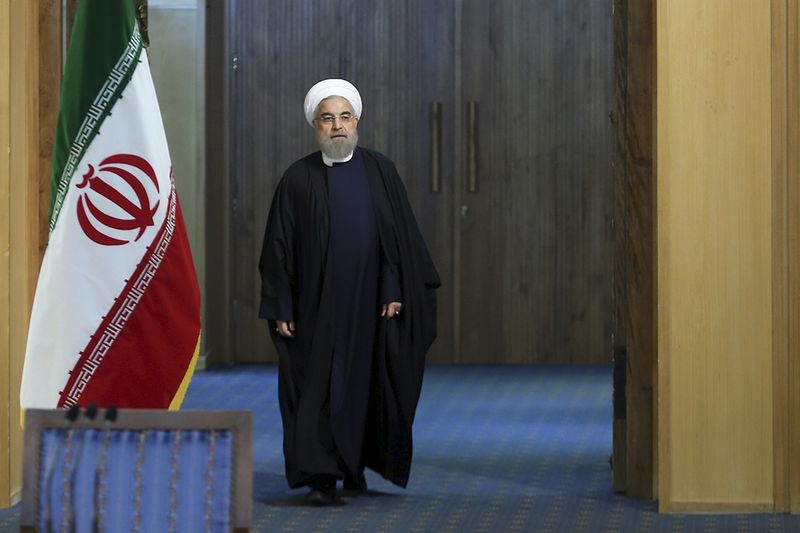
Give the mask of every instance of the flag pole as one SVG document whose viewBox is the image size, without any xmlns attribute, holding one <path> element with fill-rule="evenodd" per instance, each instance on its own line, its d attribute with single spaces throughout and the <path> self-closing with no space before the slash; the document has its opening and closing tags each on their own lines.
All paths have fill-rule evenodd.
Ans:
<svg viewBox="0 0 800 533">
<path fill-rule="evenodd" d="M 136 19 L 139 29 L 142 41 L 143 47 L 148 48 L 150 43 L 149 41 L 148 26 L 148 0 L 133 0 L 135 4 Z"/>
</svg>

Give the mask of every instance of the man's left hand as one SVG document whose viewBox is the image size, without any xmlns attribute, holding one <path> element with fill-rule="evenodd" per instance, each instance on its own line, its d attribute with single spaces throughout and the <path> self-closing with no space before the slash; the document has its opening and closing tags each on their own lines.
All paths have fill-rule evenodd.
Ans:
<svg viewBox="0 0 800 533">
<path fill-rule="evenodd" d="M 402 307 L 402 303 L 398 302 L 392 302 L 387 305 L 383 305 L 382 310 L 381 317 L 392 318 L 396 315 L 400 314 Z"/>
</svg>

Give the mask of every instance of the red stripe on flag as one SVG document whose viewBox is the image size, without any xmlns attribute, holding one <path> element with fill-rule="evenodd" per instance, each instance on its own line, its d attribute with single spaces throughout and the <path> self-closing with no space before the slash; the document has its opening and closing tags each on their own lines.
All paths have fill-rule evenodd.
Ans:
<svg viewBox="0 0 800 533">
<path fill-rule="evenodd" d="M 94 403 L 101 407 L 113 405 L 123 408 L 168 408 L 181 383 L 193 356 L 200 330 L 200 296 L 197 279 L 180 208 L 174 195 L 177 209 L 174 232 L 161 262 L 152 279 L 120 331 L 96 367 L 75 400 L 75 381 L 93 364 L 87 359 L 107 329 L 111 328 L 110 319 L 120 311 L 118 307 L 133 288 L 132 284 L 148 261 L 148 257 L 143 258 L 137 270 L 82 354 L 61 394 L 58 406 L 64 407 L 74 403 L 83 406 Z M 152 254 L 161 236 L 153 241 L 148 254 Z M 166 222 L 159 232 L 166 231 Z M 73 398 L 67 402 L 71 390 Z"/>
</svg>

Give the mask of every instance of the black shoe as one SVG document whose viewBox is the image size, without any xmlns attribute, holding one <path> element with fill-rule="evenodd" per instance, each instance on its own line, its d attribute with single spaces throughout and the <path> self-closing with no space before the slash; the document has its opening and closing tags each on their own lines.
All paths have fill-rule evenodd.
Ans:
<svg viewBox="0 0 800 533">
<path fill-rule="evenodd" d="M 306 496 L 306 501 L 311 504 L 317 506 L 331 506 L 340 504 L 340 500 L 336 494 L 335 490 L 327 491 L 312 488 Z"/>
<path fill-rule="evenodd" d="M 310 490 L 306 497 L 306 499 L 310 504 L 320 506 L 339 505 L 341 502 L 336 492 L 336 482 L 335 478 L 327 476 L 318 476 L 310 483 Z"/>
<path fill-rule="evenodd" d="M 363 494 L 367 492 L 367 484 L 363 472 L 361 472 L 358 477 L 358 479 L 354 479 L 349 477 L 345 477 L 343 484 L 343 490 L 350 494 Z"/>
</svg>

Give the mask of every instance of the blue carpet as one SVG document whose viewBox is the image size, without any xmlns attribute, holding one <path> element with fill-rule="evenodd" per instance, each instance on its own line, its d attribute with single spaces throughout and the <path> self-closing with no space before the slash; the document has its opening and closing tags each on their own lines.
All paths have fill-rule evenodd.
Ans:
<svg viewBox="0 0 800 533">
<path fill-rule="evenodd" d="M 427 371 L 415 428 L 415 456 L 409 488 L 403 491 L 367 472 L 370 493 L 335 508 L 311 508 L 304 505 L 305 490 L 289 491 L 284 478 L 275 366 L 251 366 L 197 373 L 184 401 L 184 409 L 251 409 L 255 414 L 255 483 L 254 530 L 269 532 L 426 532 L 447 533 L 476 532 L 704 532 L 779 532 L 800 531 L 800 516 L 760 514 L 734 515 L 658 515 L 655 502 L 643 502 L 614 494 L 608 460 L 611 450 L 611 373 L 609 367 L 543 366 L 432 366 Z M 0 512 L 0 529 L 11 531 L 17 527 L 19 506 Z"/>
</svg>

